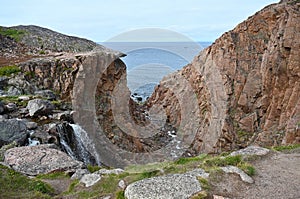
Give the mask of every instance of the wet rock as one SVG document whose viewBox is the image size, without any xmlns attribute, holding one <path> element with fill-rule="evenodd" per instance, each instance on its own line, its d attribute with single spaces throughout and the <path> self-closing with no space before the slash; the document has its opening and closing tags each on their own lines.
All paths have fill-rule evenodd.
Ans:
<svg viewBox="0 0 300 199">
<path fill-rule="evenodd" d="M 85 184 L 86 187 L 89 187 L 97 183 L 101 178 L 102 177 L 98 174 L 97 174 L 91 173 L 93 174 L 86 174 L 81 178 L 80 182 Z"/>
<path fill-rule="evenodd" d="M 45 98 L 48 100 L 55 100 L 56 98 L 56 96 L 53 91 L 49 90 L 42 90 L 34 92 L 35 95 Z"/>
<path fill-rule="evenodd" d="M 8 77 L 2 76 L 0 78 L 0 88 L 1 90 L 5 89 L 5 88 L 8 84 L 8 79 L 9 81 Z"/>
<path fill-rule="evenodd" d="M 15 170 L 19 172 L 23 173 L 27 175 L 34 175 L 43 174 L 56 171 L 75 171 L 75 170 L 83 167 L 83 163 L 78 161 L 74 160 L 66 154 L 55 148 L 55 145 L 50 145 L 45 145 L 31 146 L 19 147 L 10 149 L 5 152 L 5 157 L 4 162 L 9 165 Z"/>
<path fill-rule="evenodd" d="M 24 145 L 27 143 L 27 139 L 29 135 L 27 131 L 27 128 L 25 122 L 22 121 L 17 119 L 5 119 L 1 121 L 0 122 L 0 147 L 6 144 L 8 144 L 14 141 L 16 141 L 18 145 Z"/>
<path fill-rule="evenodd" d="M 154 198 L 159 199 L 187 198 L 189 198 L 193 195 L 201 191 L 202 190 L 199 182 L 196 177 L 191 175 L 185 174 L 175 174 L 171 175 L 164 176 L 151 178 L 138 181 L 127 186 L 125 190 L 125 197 L 128 199 L 139 199 L 141 198 L 146 199 L 150 199 Z"/>
<path fill-rule="evenodd" d="M 40 99 L 32 99 L 34 100 L 30 100 L 27 105 L 27 109 L 29 110 L 29 115 L 32 116 L 39 116 L 51 114 L 54 107 L 49 101 Z"/>
<path fill-rule="evenodd" d="M 5 107 L 4 103 L 0 101 L 0 114 L 3 114 L 5 111 Z"/>
</svg>

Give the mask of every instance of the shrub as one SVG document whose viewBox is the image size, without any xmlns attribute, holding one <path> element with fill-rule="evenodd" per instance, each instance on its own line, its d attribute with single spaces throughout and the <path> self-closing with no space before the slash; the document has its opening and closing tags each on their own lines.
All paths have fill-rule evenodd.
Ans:
<svg viewBox="0 0 300 199">
<path fill-rule="evenodd" d="M 10 75 L 21 71 L 19 67 L 15 65 L 10 65 L 12 66 L 6 66 L 0 67 L 0 76 L 10 76 Z"/>
<path fill-rule="evenodd" d="M 18 30 L 11 28 L 9 28 L 5 29 L 0 27 L 0 34 L 4 36 L 8 36 L 12 38 L 13 39 L 18 42 L 18 40 L 19 42 L 21 38 L 26 32 L 27 31 Z"/>
</svg>

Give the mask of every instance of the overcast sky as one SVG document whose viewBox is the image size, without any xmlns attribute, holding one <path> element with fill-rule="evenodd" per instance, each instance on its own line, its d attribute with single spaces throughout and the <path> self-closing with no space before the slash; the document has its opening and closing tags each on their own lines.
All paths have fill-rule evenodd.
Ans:
<svg viewBox="0 0 300 199">
<path fill-rule="evenodd" d="M 66 34 L 87 38 L 99 42 L 105 41 L 117 35 L 127 31 L 143 28 L 160 28 L 172 30 L 191 38 L 196 41 L 213 41 L 218 38 L 221 34 L 233 28 L 239 23 L 269 4 L 278 2 L 280 0 L 193 0 L 95 0 L 1 0 L 0 13 L 0 25 L 5 26 L 22 25 L 37 25 L 48 28 Z"/>
</svg>

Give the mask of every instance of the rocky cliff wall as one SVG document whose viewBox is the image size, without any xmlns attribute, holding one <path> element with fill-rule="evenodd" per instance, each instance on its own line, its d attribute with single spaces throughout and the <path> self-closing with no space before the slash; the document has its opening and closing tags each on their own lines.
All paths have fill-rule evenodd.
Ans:
<svg viewBox="0 0 300 199">
<path fill-rule="evenodd" d="M 180 98 L 180 96 L 174 96 L 164 91 L 166 87 L 170 89 L 177 89 L 176 85 L 168 84 L 169 80 L 177 76 L 184 76 L 193 88 L 199 105 L 190 111 L 197 113 L 198 121 L 188 121 L 190 125 L 199 125 L 193 144 L 190 149 L 191 153 L 208 152 L 219 152 L 249 145 L 255 143 L 265 146 L 296 143 L 300 143 L 300 132 L 299 128 L 300 116 L 300 56 L 300 3 L 296 1 L 282 1 L 282 2 L 268 6 L 240 24 L 234 29 L 225 33 L 211 45 L 194 58 L 193 62 L 180 71 L 165 78 L 156 89 L 149 101 L 150 104 L 155 103 L 166 104 L 166 109 L 171 110 L 169 115 L 171 119 L 178 108 L 176 101 L 172 100 Z M 180 116 L 175 116 L 175 120 L 180 120 Z M 183 82 L 177 82 L 180 86 Z M 182 129 L 183 132 L 189 129 Z"/>
</svg>

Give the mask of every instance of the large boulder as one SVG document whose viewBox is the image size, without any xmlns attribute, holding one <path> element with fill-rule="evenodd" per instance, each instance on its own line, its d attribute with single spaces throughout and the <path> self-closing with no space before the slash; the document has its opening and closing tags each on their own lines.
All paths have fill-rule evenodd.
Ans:
<svg viewBox="0 0 300 199">
<path fill-rule="evenodd" d="M 6 151 L 4 157 L 4 162 L 9 165 L 15 170 L 24 174 L 29 175 L 35 175 L 49 173 L 55 171 L 74 171 L 83 167 L 83 163 L 78 161 L 74 160 L 66 154 L 59 150 L 55 149 L 54 145 L 48 144 L 47 145 L 29 146 L 13 148 Z"/>
<path fill-rule="evenodd" d="M 171 175 L 156 177 L 142 180 L 129 185 L 125 191 L 125 197 L 128 199 L 141 199 L 139 198 L 148 199 L 167 199 L 180 198 L 182 199 L 189 198 L 195 194 L 199 193 L 202 189 L 199 182 L 196 177 L 197 176 L 186 174 L 174 174 Z"/>
<path fill-rule="evenodd" d="M 26 122 L 25 124 L 22 120 L 14 119 L 5 119 L 2 121 L 0 121 L 0 147 L 11 142 L 16 141 L 18 145 L 25 145 L 27 141 L 28 136 L 29 136 L 27 131 Z"/>
<path fill-rule="evenodd" d="M 51 102 L 47 100 L 37 99 L 32 99 L 34 100 L 30 100 L 27 105 L 27 109 L 29 110 L 29 114 L 30 116 L 34 116 L 47 115 L 52 113 L 52 111 L 54 108 L 53 104 L 51 104 Z"/>
</svg>

